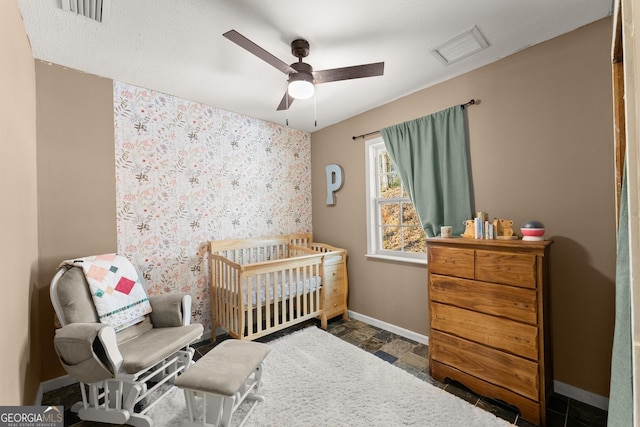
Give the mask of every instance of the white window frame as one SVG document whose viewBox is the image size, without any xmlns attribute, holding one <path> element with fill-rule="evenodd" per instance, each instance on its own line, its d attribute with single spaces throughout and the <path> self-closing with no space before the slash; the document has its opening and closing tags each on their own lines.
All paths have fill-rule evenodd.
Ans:
<svg viewBox="0 0 640 427">
<path fill-rule="evenodd" d="M 367 235 L 367 250 L 366 257 L 383 259 L 402 262 L 406 262 L 426 265 L 427 261 L 426 254 L 383 250 L 381 242 L 382 240 L 379 213 L 380 211 L 377 206 L 377 190 L 379 186 L 378 180 L 379 176 L 377 169 L 377 158 L 381 151 L 387 151 L 383 140 L 380 136 L 369 140 L 365 142 L 366 203 Z"/>
</svg>

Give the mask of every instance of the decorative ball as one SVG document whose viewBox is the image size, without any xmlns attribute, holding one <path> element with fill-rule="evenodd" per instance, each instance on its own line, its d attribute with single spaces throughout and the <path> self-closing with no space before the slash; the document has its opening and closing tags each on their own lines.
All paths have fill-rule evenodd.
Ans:
<svg viewBox="0 0 640 427">
<path fill-rule="evenodd" d="M 544 240 L 544 236 L 545 230 L 544 226 L 540 221 L 531 220 L 523 223 L 520 230 L 523 236 L 522 240 L 529 241 L 537 241 Z"/>
<path fill-rule="evenodd" d="M 544 228 L 544 224 L 539 221 L 533 220 L 529 220 L 531 221 L 526 221 L 526 222 L 522 224 L 521 228 Z"/>
</svg>

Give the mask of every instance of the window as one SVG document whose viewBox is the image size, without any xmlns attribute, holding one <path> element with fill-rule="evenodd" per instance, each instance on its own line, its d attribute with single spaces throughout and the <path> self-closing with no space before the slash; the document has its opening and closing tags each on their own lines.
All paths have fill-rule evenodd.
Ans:
<svg viewBox="0 0 640 427">
<path fill-rule="evenodd" d="M 416 262 L 426 262 L 426 238 L 414 207 L 403 186 L 400 177 L 387 152 L 382 138 L 376 138 L 366 142 L 367 226 L 368 256 L 395 259 Z"/>
</svg>

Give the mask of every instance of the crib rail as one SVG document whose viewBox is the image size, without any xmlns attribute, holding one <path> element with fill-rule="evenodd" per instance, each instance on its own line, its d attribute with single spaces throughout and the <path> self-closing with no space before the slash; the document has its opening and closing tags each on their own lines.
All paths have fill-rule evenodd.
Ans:
<svg viewBox="0 0 640 427">
<path fill-rule="evenodd" d="M 212 241 L 209 243 L 210 249 L 210 253 L 219 254 L 234 262 L 243 265 L 275 260 L 282 259 L 289 257 L 289 239 L 285 236 L 273 236 L 264 238 Z"/>
<path fill-rule="evenodd" d="M 305 233 L 301 234 L 292 234 L 288 235 L 288 238 L 290 245 L 305 247 L 309 248 L 312 244 L 313 240 L 311 233 Z"/>
</svg>

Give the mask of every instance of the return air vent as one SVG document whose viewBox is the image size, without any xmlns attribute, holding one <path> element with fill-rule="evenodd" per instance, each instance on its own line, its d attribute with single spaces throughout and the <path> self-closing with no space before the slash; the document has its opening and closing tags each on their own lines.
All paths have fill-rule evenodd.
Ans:
<svg viewBox="0 0 640 427">
<path fill-rule="evenodd" d="M 461 60 L 487 48 L 489 44 L 475 25 L 474 27 L 435 47 L 430 50 L 433 55 L 445 65 L 451 64 Z"/>
<path fill-rule="evenodd" d="M 102 18 L 103 0 L 61 0 L 61 6 L 63 10 L 72 12 L 77 14 L 102 23 Z"/>
</svg>

